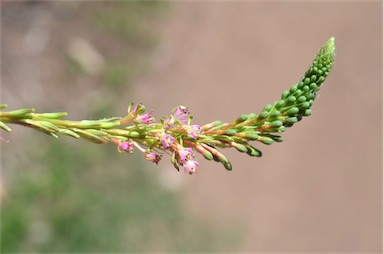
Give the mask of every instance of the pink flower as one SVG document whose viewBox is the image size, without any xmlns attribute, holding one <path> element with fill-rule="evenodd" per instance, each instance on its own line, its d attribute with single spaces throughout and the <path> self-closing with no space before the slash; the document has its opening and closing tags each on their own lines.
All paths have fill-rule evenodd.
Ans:
<svg viewBox="0 0 384 254">
<path fill-rule="evenodd" d="M 180 150 L 179 149 L 179 154 L 180 160 L 183 164 L 189 160 L 189 159 L 193 157 L 193 152 L 192 148 L 184 148 Z"/>
<path fill-rule="evenodd" d="M 176 110 L 175 114 L 174 115 L 175 119 L 182 124 L 187 124 L 188 120 L 187 116 L 189 113 L 188 108 L 184 106 L 179 106 Z"/>
<path fill-rule="evenodd" d="M 149 161 L 151 161 L 157 164 L 158 164 L 161 159 L 161 156 L 153 152 L 149 152 L 151 153 L 146 154 L 146 159 Z"/>
<path fill-rule="evenodd" d="M 145 112 L 145 106 L 141 103 L 137 103 L 139 104 L 135 104 L 133 108 L 130 110 L 128 111 L 135 114 L 136 115 L 140 114 L 144 112 Z M 130 107 L 133 105 L 132 103 Z"/>
<path fill-rule="evenodd" d="M 121 140 L 115 138 L 111 138 L 111 141 L 119 146 L 117 146 L 119 152 L 123 152 L 122 151 L 131 153 L 133 149 L 132 145 L 133 144 L 129 141 L 122 142 Z"/>
<path fill-rule="evenodd" d="M 125 142 L 118 144 L 118 148 L 120 148 L 124 151 L 127 152 L 131 152 L 132 150 L 132 145 L 128 142 Z"/>
<path fill-rule="evenodd" d="M 192 138 L 197 140 L 202 133 L 203 135 L 203 130 L 201 126 L 199 125 L 186 125 L 185 124 L 184 129 L 187 130 L 189 136 Z"/>
<path fill-rule="evenodd" d="M 192 160 L 187 160 L 187 161 L 183 163 L 184 168 L 184 172 L 186 173 L 193 174 L 193 173 L 197 173 L 197 168 L 199 165 L 200 164 L 196 161 Z"/>
<path fill-rule="evenodd" d="M 189 114 L 188 108 L 184 106 L 180 106 L 176 108 L 174 115 L 166 119 L 165 119 L 164 123 L 169 125 L 173 125 L 175 122 L 175 121 L 181 124 L 186 124 L 188 123 L 188 119 L 187 115 Z"/>
<path fill-rule="evenodd" d="M 175 119 L 182 124 L 187 124 L 188 120 L 187 116 L 189 113 L 188 108 L 184 106 L 179 106 L 176 110 L 175 114 L 174 115 Z"/>
<path fill-rule="evenodd" d="M 175 142 L 176 140 L 172 135 L 164 133 L 160 134 L 159 133 L 160 140 L 164 149 L 168 148 L 171 144 Z"/>
<path fill-rule="evenodd" d="M 149 124 L 153 123 L 153 117 L 151 116 L 152 112 L 148 113 L 142 115 L 138 115 L 136 118 L 136 122 L 140 123 Z"/>
<path fill-rule="evenodd" d="M 139 115 L 145 112 L 145 107 L 144 105 L 140 103 L 135 105 L 132 102 L 128 108 L 128 115 L 124 117 L 120 120 L 120 122 L 122 125 L 126 125 L 131 123 L 134 121 L 137 123 L 143 123 L 141 122 L 147 120 L 147 117 L 145 113 L 144 118 L 145 119 L 140 119 L 143 117 Z M 133 105 L 133 109 L 132 107 Z"/>
</svg>

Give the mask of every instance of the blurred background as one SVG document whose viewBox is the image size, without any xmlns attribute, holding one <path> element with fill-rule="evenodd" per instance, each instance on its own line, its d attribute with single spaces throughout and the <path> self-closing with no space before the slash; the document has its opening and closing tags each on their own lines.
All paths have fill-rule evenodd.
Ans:
<svg viewBox="0 0 384 254">
<path fill-rule="evenodd" d="M 93 119 L 124 115 L 130 101 L 143 102 L 158 118 L 167 115 L 178 105 L 188 105 L 197 125 L 217 120 L 230 121 L 243 113 L 259 112 L 265 105 L 278 99 L 283 91 L 299 81 L 321 46 L 332 36 L 336 37 L 337 55 L 336 62 L 312 109 L 314 113 L 284 133 L 285 142 L 268 146 L 256 144 L 263 152 L 263 158 L 252 158 L 233 150 L 224 150 L 235 170 L 228 172 L 218 163 L 204 161 L 202 156 L 199 174 L 191 176 L 176 171 L 166 157 L 157 165 L 146 162 L 139 153 L 124 155 L 117 153 L 113 143 L 100 146 L 63 136 L 57 139 L 17 126 L 12 126 L 12 133 L 1 132 L 1 137 L 8 142 L 1 143 L 1 249 L 2 253 L 169 252 L 344 252 L 381 253 L 382 245 L 382 28 L 382 5 L 381 1 L 359 2 L 280 2 L 246 1 L 242 2 L 88 1 L 1 1 L 1 103 L 7 103 L 10 109 L 34 106 L 38 112 L 67 111 L 70 119 Z"/>
</svg>

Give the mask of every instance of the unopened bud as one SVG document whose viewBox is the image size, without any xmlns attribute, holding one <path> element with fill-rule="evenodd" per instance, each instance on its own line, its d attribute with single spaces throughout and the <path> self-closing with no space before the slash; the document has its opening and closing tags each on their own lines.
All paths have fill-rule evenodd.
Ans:
<svg viewBox="0 0 384 254">
<path fill-rule="evenodd" d="M 11 129 L 6 125 L 2 122 L 0 120 L 0 128 L 1 128 L 8 132 L 11 132 Z"/>
<path fill-rule="evenodd" d="M 269 137 L 263 136 L 259 136 L 258 142 L 259 141 L 260 141 L 265 144 L 269 145 L 273 143 L 273 139 Z"/>
<path fill-rule="evenodd" d="M 46 113 L 38 114 L 38 116 L 39 116 L 50 119 L 59 119 L 67 116 L 68 115 L 67 112 L 58 112 L 54 113 Z"/>
</svg>

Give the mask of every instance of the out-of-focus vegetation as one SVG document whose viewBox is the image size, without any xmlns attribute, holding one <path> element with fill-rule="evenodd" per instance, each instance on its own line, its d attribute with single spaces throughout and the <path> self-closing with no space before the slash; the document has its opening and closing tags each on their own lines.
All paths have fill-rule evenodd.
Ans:
<svg viewBox="0 0 384 254">
<path fill-rule="evenodd" d="M 167 188 L 158 180 L 151 164 L 138 157 L 143 155 L 136 153 L 127 158 L 117 153 L 114 147 L 103 147 L 64 137 L 57 141 L 49 137 L 26 131 L 28 134 L 23 143 L 24 156 L 20 159 L 13 159 L 12 164 L 5 156 L 12 156 L 12 143 L 4 145 L 1 157 L 5 177 L 6 194 L 3 198 L 1 210 L 1 253 L 24 253 L 28 252 L 45 253 L 128 252 L 178 252 L 221 251 L 233 249 L 241 238 L 241 230 L 235 227 L 221 226 L 192 217 L 184 208 L 181 193 Z M 111 115 L 116 109 L 113 105 L 114 101 L 119 100 L 138 76 L 143 74 L 148 64 L 145 60 L 158 39 L 153 25 L 154 19 L 167 15 L 172 9 L 171 3 L 152 1 L 118 1 L 109 3 L 95 2 L 85 3 L 90 7 L 87 16 L 80 19 L 78 25 L 84 25 L 85 30 L 91 27 L 94 34 L 101 38 L 98 46 L 103 53 L 105 64 L 98 78 L 100 83 L 104 102 L 92 102 L 86 114 L 99 117 Z M 72 81 L 84 74 L 81 66 L 69 58 L 63 58 L 67 78 L 66 82 Z"/>
<path fill-rule="evenodd" d="M 181 196 L 164 188 L 156 180 L 153 169 L 146 168 L 142 158 L 137 158 L 138 163 L 124 165 L 121 155 L 112 152 L 105 154 L 105 150 L 96 148 L 83 150 L 61 142 L 55 142 L 50 144 L 48 153 L 34 157 L 41 163 L 41 167 L 19 177 L 11 189 L 2 211 L 2 251 L 23 253 L 32 251 L 52 253 L 75 252 L 117 252 L 192 251 L 211 250 L 229 247 L 238 240 L 237 232 L 222 232 L 213 225 L 190 217 L 183 208 Z M 28 168 L 28 164 L 19 166 Z"/>
</svg>

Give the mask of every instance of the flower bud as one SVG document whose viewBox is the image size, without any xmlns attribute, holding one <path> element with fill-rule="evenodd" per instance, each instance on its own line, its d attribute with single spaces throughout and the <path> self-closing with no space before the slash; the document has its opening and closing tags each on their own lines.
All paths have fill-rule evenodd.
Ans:
<svg viewBox="0 0 384 254">
<path fill-rule="evenodd" d="M 248 119 L 248 114 L 244 114 L 240 116 L 236 119 L 236 120 L 231 123 L 231 125 L 236 125 L 245 121 Z"/>
<path fill-rule="evenodd" d="M 246 133 L 242 133 L 244 138 L 246 138 L 248 140 L 258 140 L 259 136 L 257 133 L 251 132 L 244 132 Z"/>
<path fill-rule="evenodd" d="M 269 145 L 273 143 L 273 139 L 269 137 L 265 136 L 259 136 L 258 142 L 259 141 L 260 141 L 265 144 Z"/>
<path fill-rule="evenodd" d="M 88 130 L 83 130 L 75 128 L 74 127 L 73 131 L 77 132 L 80 136 L 88 141 L 98 144 L 102 144 L 108 142 L 108 138 L 107 140 L 105 137 L 100 137 L 97 135 L 92 133 Z"/>
<path fill-rule="evenodd" d="M 49 122 L 43 121 L 34 121 L 33 124 L 34 125 L 45 130 L 49 132 L 58 132 L 59 130 L 59 128 L 53 124 Z"/>
<path fill-rule="evenodd" d="M 4 114 L 4 116 L 20 117 L 24 117 L 27 114 L 35 112 L 35 109 L 33 108 L 26 108 L 24 109 L 15 110 L 11 111 L 2 113 Z"/>
<path fill-rule="evenodd" d="M 216 121 L 215 121 L 211 123 L 207 124 L 203 126 L 202 127 L 204 131 L 210 130 L 212 128 L 223 124 L 223 122 L 218 120 Z"/>
<path fill-rule="evenodd" d="M 292 86 L 290 89 L 290 93 L 295 93 L 297 91 L 298 87 L 297 83 L 296 85 Z"/>
<path fill-rule="evenodd" d="M 276 108 L 280 108 L 285 105 L 285 100 L 280 100 L 276 102 Z"/>
<path fill-rule="evenodd" d="M 101 123 L 96 121 L 83 120 L 81 121 L 80 121 L 76 123 L 72 123 L 70 124 L 71 128 L 73 126 L 79 128 L 93 128 L 100 127 L 102 124 Z"/>
<path fill-rule="evenodd" d="M 38 114 L 38 116 L 50 119 L 59 119 L 67 116 L 68 115 L 67 112 L 57 112 L 55 113 L 46 113 Z"/>
<path fill-rule="evenodd" d="M 228 126 L 228 123 L 223 123 L 222 121 L 222 123 L 215 126 L 209 129 L 211 131 L 215 130 L 219 130 L 223 128 L 224 127 Z"/>
<path fill-rule="evenodd" d="M 232 142 L 231 145 L 237 149 L 237 150 L 241 152 L 246 153 L 248 150 L 246 146 L 235 142 Z"/>
<path fill-rule="evenodd" d="M 262 111 L 267 111 L 268 112 L 274 107 L 270 104 L 269 104 L 267 105 L 266 105 Z"/>
<path fill-rule="evenodd" d="M 224 134 L 230 136 L 236 135 L 237 132 L 236 129 L 226 129 L 228 130 L 224 130 L 223 133 Z"/>
<path fill-rule="evenodd" d="M 285 90 L 282 95 L 281 98 L 283 100 L 285 100 L 288 96 L 290 93 L 290 91 L 286 90 Z"/>
<path fill-rule="evenodd" d="M 270 123 L 271 128 L 272 127 L 279 127 L 283 125 L 283 122 L 279 120 L 277 120 Z"/>
<path fill-rule="evenodd" d="M 306 116 L 310 116 L 312 114 L 312 110 L 311 109 L 307 109 L 307 111 L 306 109 L 303 115 Z"/>
<path fill-rule="evenodd" d="M 76 138 L 80 138 L 80 137 L 77 133 L 72 131 L 68 129 L 61 129 L 60 128 L 59 133 L 63 133 L 62 134 Z"/>
<path fill-rule="evenodd" d="M 282 127 L 281 125 L 278 129 L 278 132 L 285 132 L 286 128 L 284 125 Z"/>
<path fill-rule="evenodd" d="M 302 108 L 309 108 L 310 107 L 310 103 L 306 101 L 305 103 L 304 101 L 301 105 Z"/>
<path fill-rule="evenodd" d="M 196 148 L 196 150 L 200 153 L 208 160 L 212 160 L 213 158 L 213 157 L 212 153 L 203 147 L 202 145 L 198 144 L 197 144 L 195 148 Z"/>
<path fill-rule="evenodd" d="M 279 110 L 275 109 L 271 112 L 270 113 L 270 117 L 272 118 L 277 117 L 281 115 L 281 112 Z"/>
<path fill-rule="evenodd" d="M 144 105 L 140 103 L 141 104 L 138 104 L 136 111 L 138 114 L 143 114 L 146 110 L 146 109 L 145 105 Z"/>
<path fill-rule="evenodd" d="M 286 117 L 288 118 L 284 119 L 284 123 L 296 123 L 298 121 L 297 117 Z"/>
<path fill-rule="evenodd" d="M 308 99 L 304 96 L 300 96 L 297 100 L 298 103 L 301 103 L 307 100 Z"/>
<path fill-rule="evenodd" d="M 171 161 L 175 168 L 179 171 L 179 168 L 176 157 L 176 152 L 173 152 L 171 159 Z"/>
<path fill-rule="evenodd" d="M 221 153 L 215 148 L 203 143 L 201 145 L 206 149 L 211 152 L 212 155 L 214 160 L 222 163 L 227 170 L 232 170 L 232 167 L 230 163 L 225 156 Z"/>
<path fill-rule="evenodd" d="M 268 111 L 262 111 L 258 116 L 257 118 L 260 119 L 264 119 L 268 117 L 269 113 Z"/>
<path fill-rule="evenodd" d="M 306 98 L 307 96 L 307 100 L 312 100 L 316 98 L 316 94 L 314 93 L 311 93 L 307 94 Z"/>
<path fill-rule="evenodd" d="M 319 86 L 315 83 L 311 83 L 309 86 L 310 89 L 312 90 L 316 90 L 318 87 Z"/>
<path fill-rule="evenodd" d="M 230 162 L 228 161 L 224 162 L 222 162 L 222 163 L 227 170 L 230 171 L 232 170 L 232 166 Z"/>
<path fill-rule="evenodd" d="M 6 125 L 2 122 L 0 120 L 0 128 L 1 128 L 8 132 L 11 132 L 11 129 Z"/>
<path fill-rule="evenodd" d="M 320 76 L 317 81 L 317 84 L 320 85 L 322 84 L 325 79 L 324 76 Z"/>
<path fill-rule="evenodd" d="M 285 112 L 286 115 L 291 116 L 292 116 L 298 113 L 299 112 L 299 108 L 297 107 L 293 107 L 291 108 Z"/>
<path fill-rule="evenodd" d="M 283 141 L 283 137 L 276 135 L 270 135 L 270 139 L 271 138 L 276 142 L 282 142 Z"/>
<path fill-rule="evenodd" d="M 288 97 L 287 100 L 288 103 L 292 103 L 296 101 L 296 97 L 292 95 Z"/>
<path fill-rule="evenodd" d="M 254 147 L 248 144 L 247 147 L 248 149 L 247 154 L 250 156 L 256 157 L 260 157 L 262 156 L 262 152 Z"/>
</svg>

